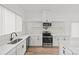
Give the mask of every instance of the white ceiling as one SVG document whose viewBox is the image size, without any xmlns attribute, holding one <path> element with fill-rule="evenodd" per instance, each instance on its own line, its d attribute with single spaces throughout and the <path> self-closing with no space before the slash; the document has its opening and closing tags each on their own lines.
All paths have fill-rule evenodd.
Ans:
<svg viewBox="0 0 79 59">
<path fill-rule="evenodd" d="M 58 9 L 60 11 L 69 11 L 74 10 L 72 11 L 77 10 L 79 10 L 79 4 L 72 5 L 68 4 L 70 5 L 66 4 L 24 4 L 20 5 L 17 5 L 20 7 L 24 9 L 26 11 L 30 11 L 28 10 L 33 11 L 35 10 L 36 12 L 37 10 L 40 11 L 43 9 L 49 9 L 53 11 L 57 11 L 58 13 Z"/>
<path fill-rule="evenodd" d="M 40 11 L 45 9 L 49 9 L 49 10 L 57 12 L 64 11 L 71 11 L 69 12 L 74 11 L 78 11 L 79 9 L 79 4 L 5 4 L 11 7 L 20 8 L 18 9 L 23 9 L 25 12 L 30 11 Z"/>
<path fill-rule="evenodd" d="M 73 5 L 69 4 L 9 4 L 8 6 L 12 7 L 17 8 L 17 11 L 24 13 L 25 16 L 27 16 L 27 18 L 40 18 L 41 14 L 42 11 L 46 10 L 50 10 L 52 15 L 53 16 L 57 18 L 55 19 L 63 19 L 74 20 L 76 20 L 74 19 L 79 20 L 79 4 L 71 4 Z"/>
</svg>

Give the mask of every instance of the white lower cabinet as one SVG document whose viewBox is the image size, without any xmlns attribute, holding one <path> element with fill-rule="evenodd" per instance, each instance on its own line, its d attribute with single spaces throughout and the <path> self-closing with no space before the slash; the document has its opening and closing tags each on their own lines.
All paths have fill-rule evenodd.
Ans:
<svg viewBox="0 0 79 59">
<path fill-rule="evenodd" d="M 42 46 L 42 35 L 40 34 L 33 34 L 35 35 L 31 35 L 30 46 Z"/>
<path fill-rule="evenodd" d="M 26 40 L 25 40 L 22 42 L 13 49 L 6 54 L 7 55 L 24 55 L 26 51 Z"/>
<path fill-rule="evenodd" d="M 16 52 L 16 48 L 12 49 L 11 51 L 6 54 L 7 55 L 16 55 L 17 53 Z"/>
<path fill-rule="evenodd" d="M 57 37 L 53 37 L 53 46 L 59 46 L 59 39 Z"/>
<path fill-rule="evenodd" d="M 26 51 L 26 40 L 25 40 L 17 46 L 17 55 L 24 55 L 24 54 Z"/>
</svg>

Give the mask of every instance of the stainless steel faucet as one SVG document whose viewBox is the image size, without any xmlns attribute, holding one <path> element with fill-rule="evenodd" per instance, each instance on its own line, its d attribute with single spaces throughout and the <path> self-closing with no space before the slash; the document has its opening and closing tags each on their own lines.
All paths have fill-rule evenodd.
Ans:
<svg viewBox="0 0 79 59">
<path fill-rule="evenodd" d="M 14 33 L 17 37 L 17 33 L 16 32 L 12 32 L 11 35 L 10 41 L 12 41 L 13 37 L 12 36 Z"/>
</svg>

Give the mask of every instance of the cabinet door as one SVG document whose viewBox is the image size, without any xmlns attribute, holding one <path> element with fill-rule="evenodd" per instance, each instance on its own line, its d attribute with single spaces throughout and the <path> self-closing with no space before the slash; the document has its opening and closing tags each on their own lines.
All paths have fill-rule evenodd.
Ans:
<svg viewBox="0 0 79 59">
<path fill-rule="evenodd" d="M 30 35 L 26 40 L 26 49 L 28 49 L 30 41 Z"/>
<path fill-rule="evenodd" d="M 22 55 L 22 42 L 21 44 L 17 46 L 17 55 Z"/>
<path fill-rule="evenodd" d="M 25 39 L 22 43 L 23 46 L 22 49 L 24 55 L 26 51 L 26 41 Z"/>
<path fill-rule="evenodd" d="M 15 14 L 7 9 L 6 8 L 2 8 L 2 12 L 3 22 L 3 28 L 4 26 L 3 31 L 4 34 L 8 34 L 14 32 L 15 32 Z"/>
<path fill-rule="evenodd" d="M 31 35 L 30 46 L 42 46 L 42 35 L 40 34 L 33 34 L 35 35 Z"/>
<path fill-rule="evenodd" d="M 22 32 L 22 17 L 21 17 L 17 15 L 15 16 L 16 18 L 16 22 L 15 20 L 16 23 L 16 27 L 15 25 L 16 29 L 15 27 L 16 32 Z"/>
<path fill-rule="evenodd" d="M 26 41 L 25 40 L 21 43 L 19 43 L 21 44 L 17 46 L 17 55 L 24 55 L 24 54 L 26 50 Z"/>
<path fill-rule="evenodd" d="M 57 37 L 53 37 L 53 46 L 59 46 L 59 39 Z"/>
<path fill-rule="evenodd" d="M 2 23 L 2 7 L 0 5 L 0 35 L 2 35 L 2 26 L 3 28 Z"/>
<path fill-rule="evenodd" d="M 14 49 L 7 53 L 6 55 L 16 55 L 16 48 L 14 48 Z"/>
</svg>

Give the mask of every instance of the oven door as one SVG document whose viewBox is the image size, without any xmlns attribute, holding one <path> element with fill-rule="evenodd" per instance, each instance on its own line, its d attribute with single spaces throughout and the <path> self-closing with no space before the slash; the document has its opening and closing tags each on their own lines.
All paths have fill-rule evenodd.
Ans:
<svg viewBox="0 0 79 59">
<path fill-rule="evenodd" d="M 43 36 L 43 43 L 52 43 L 53 41 L 52 40 L 52 36 Z"/>
</svg>

